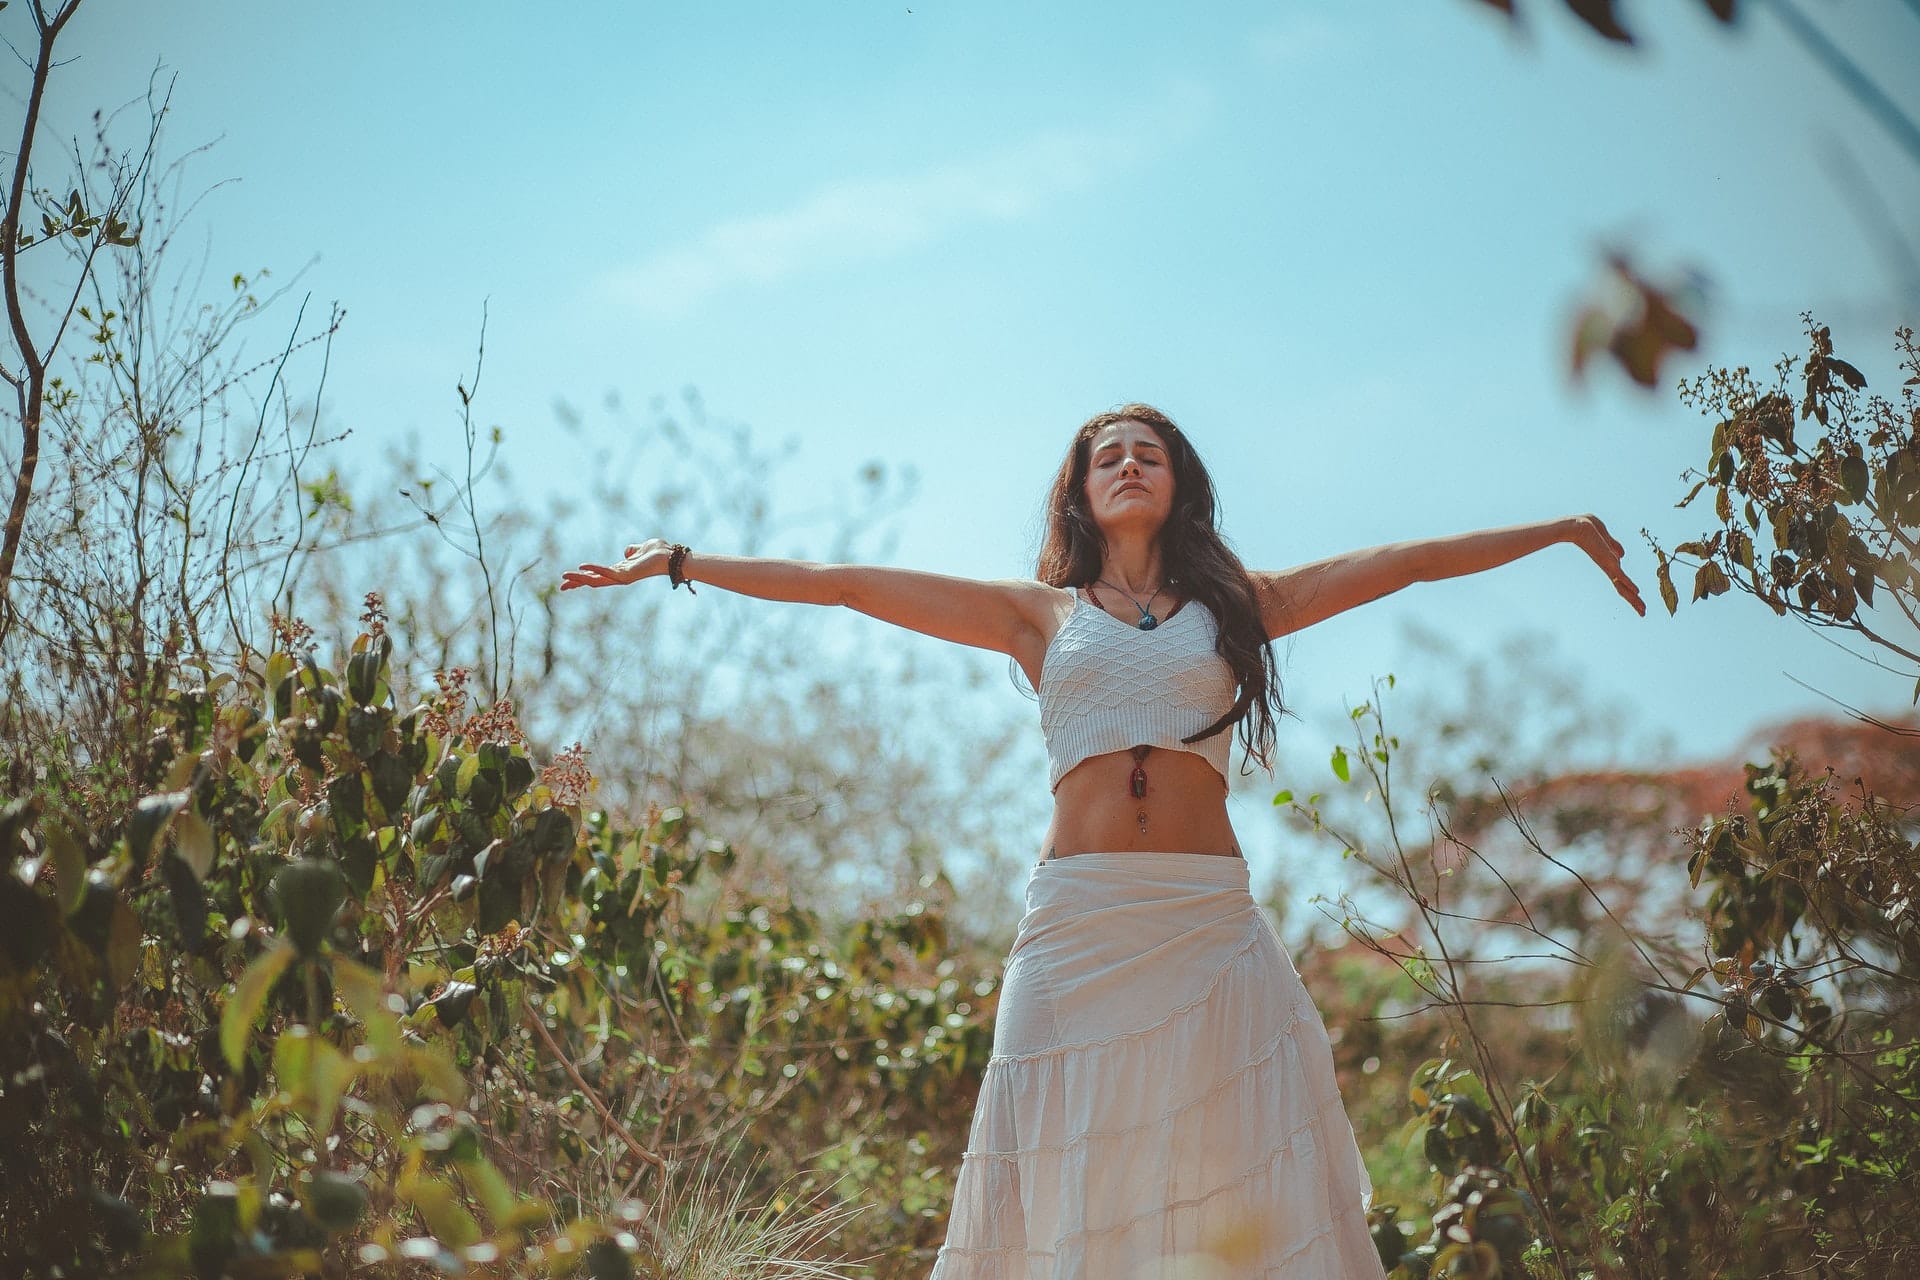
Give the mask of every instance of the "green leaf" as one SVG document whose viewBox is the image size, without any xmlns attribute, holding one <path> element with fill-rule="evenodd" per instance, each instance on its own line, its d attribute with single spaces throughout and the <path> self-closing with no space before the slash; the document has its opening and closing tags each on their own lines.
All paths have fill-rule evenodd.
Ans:
<svg viewBox="0 0 1920 1280">
<path fill-rule="evenodd" d="M 142 931 L 139 917 L 125 901 L 116 900 L 113 907 L 105 956 L 110 979 L 116 988 L 123 986 L 137 971 L 142 952 Z"/>
<path fill-rule="evenodd" d="M 1850 455 L 1840 463 L 1840 477 L 1849 502 L 1858 503 L 1864 499 L 1870 488 L 1868 467 L 1863 457 L 1858 455 Z"/>
<path fill-rule="evenodd" d="M 208 912 L 207 898 L 201 882 L 183 858 L 170 852 L 162 855 L 158 866 L 159 876 L 168 889 L 174 916 L 182 940 L 189 949 L 196 949 L 204 939 Z"/>
<path fill-rule="evenodd" d="M 284 650 L 272 652 L 266 663 L 265 681 L 268 689 L 275 689 L 292 674 L 294 666 L 293 657 Z"/>
<path fill-rule="evenodd" d="M 1333 752 L 1330 763 L 1334 774 L 1343 783 L 1348 782 L 1350 778 L 1350 768 L 1347 754 L 1343 747 L 1336 747 Z"/>
<path fill-rule="evenodd" d="M 344 1231 L 355 1225 L 367 1207 L 368 1193 L 360 1181 L 343 1173 L 327 1171 L 314 1174 L 307 1196 L 309 1211 L 320 1226 L 330 1232 Z"/>
<path fill-rule="evenodd" d="M 1289 790 L 1282 790 L 1275 795 L 1273 799 L 1273 805 L 1278 806 L 1291 803 L 1293 799 L 1293 793 Z"/>
<path fill-rule="evenodd" d="M 283 866 L 272 880 L 272 893 L 278 907 L 285 937 L 296 945 L 301 954 L 310 955 L 318 950 L 345 896 L 345 880 L 331 861 L 303 857 Z"/>
<path fill-rule="evenodd" d="M 479 989 L 473 982 L 449 981 L 436 997 L 430 1002 L 442 1025 L 450 1028 L 457 1027 L 464 1019 Z"/>
<path fill-rule="evenodd" d="M 81 904 L 85 897 L 87 872 L 84 852 L 76 840 L 61 827 L 49 827 L 46 833 L 57 879 L 58 903 L 64 916 L 70 916 Z"/>
<path fill-rule="evenodd" d="M 402 1178 L 394 1189 L 400 1198 L 414 1206 L 436 1238 L 451 1248 L 463 1248 L 481 1237 L 481 1233 L 477 1223 L 461 1203 L 452 1187 L 432 1174 L 417 1173 Z"/>
<path fill-rule="evenodd" d="M 485 1208 L 488 1217 L 496 1230 L 510 1229 L 518 1216 L 519 1201 L 506 1179 L 492 1163 L 483 1157 L 477 1156 L 464 1164 L 461 1170 L 461 1178 L 478 1197 Z"/>
<path fill-rule="evenodd" d="M 180 858 L 193 873 L 196 880 L 204 881 L 212 865 L 215 854 L 214 836 L 209 824 L 189 805 L 185 805 L 176 822 L 176 850 Z"/>
<path fill-rule="evenodd" d="M 310 1028 L 298 1024 L 288 1027 L 276 1038 L 272 1054 L 273 1072 L 280 1086 L 292 1093 L 304 1088 L 311 1072 L 315 1039 Z"/>
<path fill-rule="evenodd" d="M 331 1133 L 340 1098 L 357 1073 L 357 1065 L 330 1042 L 315 1036 L 311 1046 L 310 1070 L 303 1094 L 303 1100 L 308 1104 L 307 1119 L 316 1133 L 323 1135 Z"/>
<path fill-rule="evenodd" d="M 600 1239 L 587 1246 L 584 1256 L 589 1280 L 632 1280 L 636 1273 L 632 1261 L 616 1240 Z"/>
<path fill-rule="evenodd" d="M 187 1252 L 195 1271 L 204 1275 L 221 1274 L 236 1248 L 235 1239 L 241 1228 L 240 1198 L 237 1187 L 231 1182 L 216 1181 L 209 1183 L 194 1210 L 187 1238 Z"/>
<path fill-rule="evenodd" d="M 243 973 L 221 1014 L 220 1042 L 223 1054 L 230 1067 L 237 1071 L 242 1068 L 246 1042 L 269 992 L 298 954 L 290 939 L 282 937 L 252 962 Z"/>
<path fill-rule="evenodd" d="M 154 841 L 173 817 L 187 802 L 190 792 L 183 790 L 150 795 L 140 800 L 128 824 L 127 833 L 129 852 L 136 865 L 143 865 Z"/>
<path fill-rule="evenodd" d="M 349 1009 L 365 1027 L 366 1043 L 379 1060 L 390 1059 L 399 1052 L 401 1033 L 398 1017 L 390 1005 L 380 977 L 360 963 L 342 959 L 333 966 L 334 987 Z"/>
</svg>

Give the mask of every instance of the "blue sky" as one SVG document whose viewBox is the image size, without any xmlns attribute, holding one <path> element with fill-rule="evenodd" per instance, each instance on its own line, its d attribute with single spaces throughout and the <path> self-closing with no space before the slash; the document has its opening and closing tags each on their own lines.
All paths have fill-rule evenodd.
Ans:
<svg viewBox="0 0 1920 1280">
<path fill-rule="evenodd" d="M 210 192 L 195 214 L 216 278 L 264 267 L 348 308 L 323 411 L 354 459 L 407 432 L 454 456 L 453 382 L 469 369 L 483 304 L 490 315 L 483 413 L 504 426 L 518 485 L 563 493 L 574 461 L 548 443 L 553 403 L 698 390 L 717 413 L 800 443 L 786 482 L 796 505 L 872 457 L 919 472 L 919 499 L 895 520 L 895 563 L 986 577 L 1030 574 L 1042 491 L 1075 424 L 1111 404 L 1144 398 L 1174 414 L 1217 472 L 1228 533 L 1249 564 L 1275 568 L 1359 546 L 1594 510 L 1610 523 L 1648 600 L 1657 600 L 1642 525 L 1672 544 L 1706 525 L 1673 507 L 1683 466 L 1704 461 L 1704 428 L 1669 392 L 1642 394 L 1606 369 L 1581 392 L 1564 375 L 1567 318 L 1610 244 L 1629 245 L 1649 271 L 1700 270 L 1712 285 L 1703 361 L 1767 365 L 1801 346 L 1799 311 L 1816 309 L 1879 389 L 1891 389 L 1891 329 L 1917 314 L 1829 164 L 1844 147 L 1918 240 L 1919 169 L 1755 5 L 1730 33 L 1687 4 L 1627 5 L 1641 50 L 1609 48 L 1543 0 L 1518 34 L 1481 3 L 630 5 L 89 3 L 74 24 L 48 118 L 57 132 L 79 132 L 93 106 L 134 97 L 155 64 L 178 74 L 171 144 L 215 143 L 189 170 Z M 1316 628 L 1285 649 L 1287 687 L 1305 709 L 1335 710 L 1406 659 L 1406 619 L 1486 653 L 1514 631 L 1544 631 L 1600 697 L 1622 699 L 1682 757 L 1728 751 L 1760 723 L 1825 705 L 1787 676 L 1881 710 L 1905 704 L 1900 684 L 1740 596 L 1639 620 L 1577 552 L 1563 546 L 1483 576 L 1419 587 Z M 1920 17 L 1901 5 L 1800 2 L 1916 113 Z M 21 4 L 0 25 L 21 44 Z"/>
</svg>

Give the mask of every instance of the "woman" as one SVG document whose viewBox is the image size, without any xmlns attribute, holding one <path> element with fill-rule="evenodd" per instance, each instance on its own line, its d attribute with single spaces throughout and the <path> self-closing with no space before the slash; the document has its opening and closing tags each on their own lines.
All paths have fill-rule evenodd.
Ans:
<svg viewBox="0 0 1920 1280">
<path fill-rule="evenodd" d="M 1248 892 L 1248 871 L 1227 816 L 1227 766 L 1236 725 L 1248 759 L 1269 768 L 1279 691 L 1268 642 L 1415 583 L 1483 571 L 1562 541 L 1587 552 L 1640 614 L 1646 608 L 1621 566 L 1622 549 L 1592 515 L 1371 548 L 1276 572 L 1248 571 L 1219 538 L 1212 481 L 1183 433 L 1160 411 L 1137 403 L 1094 417 L 1078 430 L 1052 487 L 1037 580 L 978 581 L 905 570 L 699 554 L 655 540 L 628 547 L 618 565 L 585 565 L 563 576 L 562 588 L 616 585 L 663 574 L 769 599 L 843 605 L 925 634 L 1011 655 L 1038 693 L 1056 803 L 1004 975 L 994 1039 L 933 1280 L 1106 1280 L 1179 1274 L 1341 1279 L 1384 1275 L 1364 1217 L 1371 1188 L 1336 1087 L 1329 1037 L 1282 944 Z M 1179 1271 L 1178 1258 L 1204 1259 L 1203 1270 Z"/>
</svg>

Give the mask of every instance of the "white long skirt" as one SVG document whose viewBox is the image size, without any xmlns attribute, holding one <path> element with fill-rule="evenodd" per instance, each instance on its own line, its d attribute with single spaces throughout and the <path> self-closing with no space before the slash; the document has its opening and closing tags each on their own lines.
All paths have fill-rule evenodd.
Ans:
<svg viewBox="0 0 1920 1280">
<path fill-rule="evenodd" d="M 1364 1219 L 1372 1188 L 1340 1099 L 1325 1026 L 1272 926 L 1249 894 L 1247 864 L 1239 857 L 1159 853 L 1090 853 L 1043 861 L 1032 872 L 1000 999 L 993 1043 L 933 1280 L 1242 1280 L 1379 1280 L 1384 1274 Z"/>
</svg>

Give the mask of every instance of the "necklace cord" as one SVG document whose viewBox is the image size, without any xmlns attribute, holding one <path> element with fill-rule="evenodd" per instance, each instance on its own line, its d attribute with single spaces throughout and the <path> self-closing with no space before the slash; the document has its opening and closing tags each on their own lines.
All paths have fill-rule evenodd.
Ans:
<svg viewBox="0 0 1920 1280">
<path fill-rule="evenodd" d="M 1097 585 L 1106 585 L 1123 595 L 1140 611 L 1141 617 L 1134 625 L 1139 629 L 1150 630 L 1157 626 L 1159 620 L 1154 618 L 1150 611 L 1150 606 L 1167 585 L 1164 580 L 1148 598 L 1147 603 L 1143 605 L 1127 591 L 1102 579 L 1095 579 Z M 1097 594 L 1090 585 L 1088 590 L 1095 603 L 1104 610 L 1104 605 L 1100 605 Z"/>
</svg>

